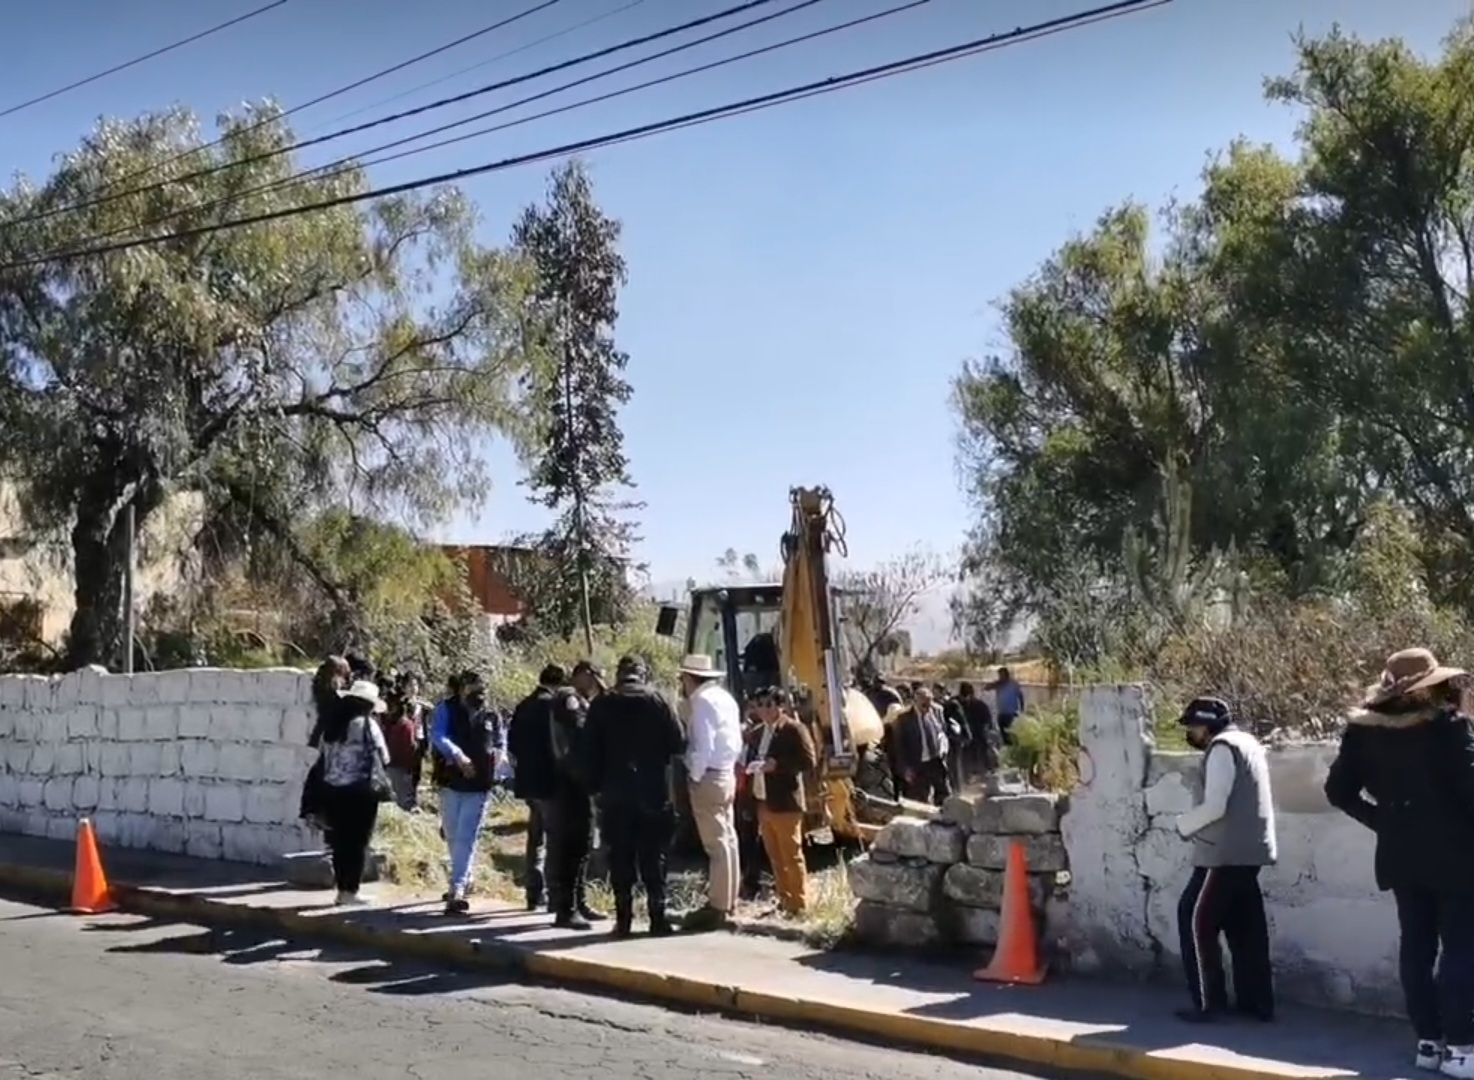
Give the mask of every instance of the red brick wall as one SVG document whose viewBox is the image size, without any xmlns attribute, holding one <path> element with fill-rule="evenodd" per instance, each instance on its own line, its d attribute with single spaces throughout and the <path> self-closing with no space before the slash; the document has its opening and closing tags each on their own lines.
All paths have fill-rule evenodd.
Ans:
<svg viewBox="0 0 1474 1080">
<path fill-rule="evenodd" d="M 522 605 L 513 593 L 506 577 L 498 567 L 507 558 L 516 558 L 524 553 L 520 549 L 498 546 L 477 545 L 464 547 L 443 546 L 442 549 L 447 556 L 466 568 L 469 588 L 482 613 L 495 616 L 516 617 L 522 615 Z"/>
</svg>

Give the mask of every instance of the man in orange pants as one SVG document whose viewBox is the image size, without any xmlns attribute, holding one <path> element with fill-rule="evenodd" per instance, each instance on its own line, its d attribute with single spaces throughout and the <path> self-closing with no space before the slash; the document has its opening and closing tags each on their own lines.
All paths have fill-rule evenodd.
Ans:
<svg viewBox="0 0 1474 1080">
<path fill-rule="evenodd" d="M 803 844 L 806 803 L 803 776 L 817 766 L 817 756 L 813 741 L 804 726 L 793 715 L 790 695 L 781 688 L 768 688 L 757 695 L 754 709 L 763 726 L 755 736 L 756 745 L 749 768 L 763 845 L 774 873 L 780 907 L 789 916 L 801 915 L 808 906 L 808 884 Z"/>
</svg>

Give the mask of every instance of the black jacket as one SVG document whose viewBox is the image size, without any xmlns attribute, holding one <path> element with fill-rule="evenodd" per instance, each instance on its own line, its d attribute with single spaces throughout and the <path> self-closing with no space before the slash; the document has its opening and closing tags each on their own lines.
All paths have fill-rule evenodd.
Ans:
<svg viewBox="0 0 1474 1080">
<path fill-rule="evenodd" d="M 991 710 L 986 702 L 977 696 L 969 699 L 958 699 L 967 726 L 972 740 L 988 740 L 994 738 L 995 726 Z"/>
<path fill-rule="evenodd" d="M 673 759 L 683 751 L 685 743 L 683 729 L 669 702 L 653 688 L 639 682 L 622 682 L 597 697 L 589 706 L 584 730 L 588 787 L 606 804 L 631 804 L 646 810 L 665 810 L 671 805 L 671 768 Z"/>
<path fill-rule="evenodd" d="M 896 717 L 895 721 L 888 727 L 887 734 L 891 741 L 890 748 L 895 764 L 903 773 L 921 768 L 926 741 L 922 727 L 923 723 L 936 725 L 933 735 L 945 738 L 946 726 L 939 707 L 931 717 L 924 717 L 913 707 L 908 707 Z"/>
<path fill-rule="evenodd" d="M 1447 708 L 1399 716 L 1365 712 L 1351 718 L 1324 786 L 1328 802 L 1376 832 L 1375 876 L 1379 889 L 1411 888 L 1474 896 L 1474 721 Z"/>
<path fill-rule="evenodd" d="M 586 756 L 583 741 L 585 706 L 574 690 L 568 687 L 539 686 L 516 706 L 508 727 L 507 744 L 514 763 L 514 795 L 526 800 L 555 798 L 567 787 L 583 788 Z"/>
</svg>

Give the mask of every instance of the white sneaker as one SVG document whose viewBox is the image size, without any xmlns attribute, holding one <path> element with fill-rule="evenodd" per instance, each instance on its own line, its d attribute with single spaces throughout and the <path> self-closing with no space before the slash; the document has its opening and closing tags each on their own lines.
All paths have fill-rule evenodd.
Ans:
<svg viewBox="0 0 1474 1080">
<path fill-rule="evenodd" d="M 1417 1045 L 1415 1060 L 1415 1067 L 1432 1071 L 1439 1071 L 1445 1058 L 1445 1052 L 1443 1044 L 1437 1041 L 1429 1040 L 1420 1040 Z"/>
<path fill-rule="evenodd" d="M 1440 1070 L 1441 1074 L 1459 1080 L 1474 1080 L 1474 1046 L 1448 1046 Z"/>
<path fill-rule="evenodd" d="M 359 907 L 364 906 L 369 902 L 355 893 L 339 892 L 336 897 L 336 906 L 343 907 Z"/>
</svg>

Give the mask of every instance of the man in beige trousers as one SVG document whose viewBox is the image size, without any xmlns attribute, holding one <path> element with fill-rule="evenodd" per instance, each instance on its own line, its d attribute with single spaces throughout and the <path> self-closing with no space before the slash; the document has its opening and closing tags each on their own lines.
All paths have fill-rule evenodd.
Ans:
<svg viewBox="0 0 1474 1080">
<path fill-rule="evenodd" d="M 685 928 L 700 931 L 724 927 L 734 915 L 740 886 L 739 844 L 734 815 L 737 765 L 743 749 L 741 711 L 733 695 L 721 684 L 722 673 L 706 655 L 687 655 L 680 666 L 681 687 L 689 705 L 688 738 L 686 758 L 692 819 L 709 860 L 708 903 L 682 921 Z"/>
</svg>

